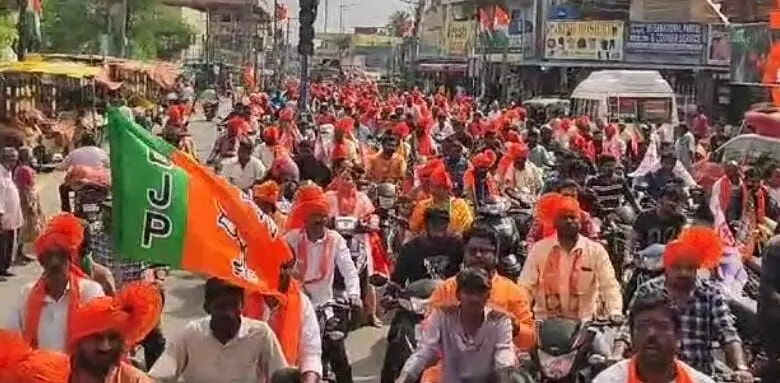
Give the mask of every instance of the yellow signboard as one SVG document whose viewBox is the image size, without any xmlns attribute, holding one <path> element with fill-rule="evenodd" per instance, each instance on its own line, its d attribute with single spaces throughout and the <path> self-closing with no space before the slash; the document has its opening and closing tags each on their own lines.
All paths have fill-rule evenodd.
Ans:
<svg viewBox="0 0 780 383">
<path fill-rule="evenodd" d="M 468 21 L 452 21 L 448 23 L 445 46 L 450 55 L 457 56 L 465 56 L 469 54 L 475 40 L 476 24 L 472 19 Z"/>
<path fill-rule="evenodd" d="M 623 57 L 623 47 L 624 25 L 623 21 L 545 21 L 545 59 L 591 60 L 600 61 L 621 61 Z"/>
<path fill-rule="evenodd" d="M 372 34 L 356 34 L 352 36 L 352 42 L 355 47 L 394 47 L 398 45 L 402 42 L 402 39 L 397 37 Z"/>
</svg>

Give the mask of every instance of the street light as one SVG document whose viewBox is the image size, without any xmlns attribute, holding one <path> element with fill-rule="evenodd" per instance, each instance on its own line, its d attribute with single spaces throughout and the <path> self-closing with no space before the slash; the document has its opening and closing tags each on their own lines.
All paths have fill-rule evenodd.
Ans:
<svg viewBox="0 0 780 383">
<path fill-rule="evenodd" d="M 341 34 L 345 33 L 344 28 L 343 19 L 343 15 L 345 10 L 355 6 L 358 4 L 352 3 L 348 4 L 342 4 L 338 7 L 340 8 L 339 19 L 340 32 Z"/>
</svg>

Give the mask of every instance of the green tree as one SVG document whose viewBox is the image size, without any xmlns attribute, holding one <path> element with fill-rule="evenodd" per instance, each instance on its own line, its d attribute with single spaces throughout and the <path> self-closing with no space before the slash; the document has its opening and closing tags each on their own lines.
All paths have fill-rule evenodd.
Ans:
<svg viewBox="0 0 780 383">
<path fill-rule="evenodd" d="M 10 49 L 15 40 L 17 35 L 14 17 L 8 8 L 0 10 L 0 59 L 2 59 L 4 54 Z"/>
<path fill-rule="evenodd" d="M 395 11 L 389 18 L 387 26 L 390 36 L 402 37 L 405 30 L 407 26 L 412 20 L 412 16 L 408 12 L 404 11 Z"/>
</svg>

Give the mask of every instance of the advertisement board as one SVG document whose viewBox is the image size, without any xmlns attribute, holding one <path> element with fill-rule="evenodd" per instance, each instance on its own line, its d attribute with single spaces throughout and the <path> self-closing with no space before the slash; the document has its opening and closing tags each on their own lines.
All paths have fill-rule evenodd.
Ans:
<svg viewBox="0 0 780 383">
<path fill-rule="evenodd" d="M 763 72 L 770 47 L 771 41 L 771 35 L 768 23 L 754 23 L 752 24 L 732 24 L 730 34 L 731 55 L 730 68 L 730 79 L 733 84 L 753 85 L 762 83 Z"/>
<path fill-rule="evenodd" d="M 731 57 L 730 30 L 728 26 L 724 24 L 708 24 L 708 31 L 707 58 L 707 64 L 711 65 L 724 66 L 730 65 Z"/>
<path fill-rule="evenodd" d="M 474 43 L 476 30 L 476 22 L 472 20 L 468 20 L 464 21 L 452 21 L 448 23 L 445 41 L 445 47 L 450 56 L 468 56 L 471 52 Z"/>
<path fill-rule="evenodd" d="M 669 64 L 681 64 L 698 65 L 702 63 L 705 44 L 706 30 L 706 25 L 695 23 L 658 23 L 632 22 L 628 24 L 625 42 L 625 61 L 633 62 Z"/>
<path fill-rule="evenodd" d="M 548 59 L 605 61 L 622 61 L 623 54 L 624 23 L 620 21 L 553 21 L 547 20 L 545 24 L 545 39 L 544 44 L 545 48 L 544 57 Z"/>
</svg>

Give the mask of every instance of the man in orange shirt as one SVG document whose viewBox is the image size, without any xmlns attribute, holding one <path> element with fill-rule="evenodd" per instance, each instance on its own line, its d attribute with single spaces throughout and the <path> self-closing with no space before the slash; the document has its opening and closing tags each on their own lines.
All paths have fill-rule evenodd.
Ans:
<svg viewBox="0 0 780 383">
<path fill-rule="evenodd" d="M 368 176 L 371 181 L 379 183 L 387 182 L 395 184 L 400 184 L 405 177 L 407 167 L 406 162 L 402 156 L 396 152 L 398 145 L 398 138 L 387 134 L 382 141 L 382 150 L 369 158 L 368 169 Z"/>
</svg>

